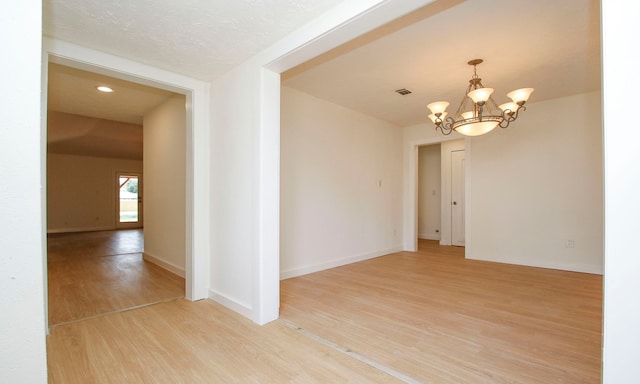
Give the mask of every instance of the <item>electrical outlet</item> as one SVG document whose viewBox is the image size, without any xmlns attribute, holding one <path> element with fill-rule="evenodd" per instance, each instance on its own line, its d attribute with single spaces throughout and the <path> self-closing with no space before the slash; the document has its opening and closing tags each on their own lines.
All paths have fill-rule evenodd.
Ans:
<svg viewBox="0 0 640 384">
<path fill-rule="evenodd" d="M 565 242 L 565 248 L 574 248 L 574 240 L 572 239 L 567 239 Z"/>
</svg>

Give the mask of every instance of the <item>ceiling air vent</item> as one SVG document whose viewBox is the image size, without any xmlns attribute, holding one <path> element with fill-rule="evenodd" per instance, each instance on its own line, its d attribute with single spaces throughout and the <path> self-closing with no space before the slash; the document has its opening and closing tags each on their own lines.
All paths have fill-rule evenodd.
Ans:
<svg viewBox="0 0 640 384">
<path fill-rule="evenodd" d="M 394 91 L 401 95 L 407 95 L 413 93 L 409 90 L 404 88 L 400 89 L 398 89 Z"/>
</svg>

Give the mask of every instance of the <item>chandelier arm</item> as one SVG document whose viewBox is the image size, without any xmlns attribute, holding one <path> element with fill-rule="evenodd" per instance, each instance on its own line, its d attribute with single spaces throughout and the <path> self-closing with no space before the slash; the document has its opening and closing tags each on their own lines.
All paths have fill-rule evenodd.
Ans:
<svg viewBox="0 0 640 384">
<path fill-rule="evenodd" d="M 436 130 L 440 129 L 441 133 L 445 135 L 450 135 L 453 130 L 453 125 L 455 121 L 452 117 L 448 116 L 443 121 L 442 119 L 438 117 L 436 121 Z"/>
<path fill-rule="evenodd" d="M 508 113 L 512 111 L 508 110 L 508 109 L 502 112 L 502 116 L 503 120 L 500 122 L 499 126 L 502 128 L 507 128 L 511 122 L 515 121 L 518 117 L 520 111 L 524 111 L 527 109 L 523 106 L 519 106 L 514 112 L 510 113 Z"/>
<path fill-rule="evenodd" d="M 508 117 L 503 118 L 499 124 L 497 125 L 501 128 L 507 128 L 512 120 L 507 116 Z"/>
</svg>

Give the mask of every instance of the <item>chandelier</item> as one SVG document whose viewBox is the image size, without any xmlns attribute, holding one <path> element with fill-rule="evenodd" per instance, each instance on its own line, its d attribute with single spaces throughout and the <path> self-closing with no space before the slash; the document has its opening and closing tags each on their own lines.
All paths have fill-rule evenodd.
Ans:
<svg viewBox="0 0 640 384">
<path fill-rule="evenodd" d="M 527 110 L 524 106 L 534 88 L 525 88 L 514 90 L 506 95 L 513 100 L 498 107 L 491 95 L 495 89 L 484 87 L 476 71 L 476 66 L 482 63 L 483 59 L 475 59 L 467 62 L 474 67 L 473 74 L 465 93 L 468 98 L 464 97 L 454 116 L 449 116 L 445 110 L 449 106 L 449 102 L 441 101 L 432 103 L 427 106 L 432 112 L 429 117 L 437 127 L 444 135 L 448 135 L 454 130 L 461 134 L 468 136 L 478 136 L 489 132 L 498 126 L 502 128 L 507 128 L 511 122 L 516 120 L 520 111 Z"/>
</svg>

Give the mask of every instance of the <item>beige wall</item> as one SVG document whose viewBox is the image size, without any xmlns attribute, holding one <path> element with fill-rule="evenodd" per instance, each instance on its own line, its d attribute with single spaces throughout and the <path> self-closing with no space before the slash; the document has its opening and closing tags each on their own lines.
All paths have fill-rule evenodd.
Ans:
<svg viewBox="0 0 640 384">
<path fill-rule="evenodd" d="M 511 127 L 470 139 L 470 195 L 467 199 L 467 206 L 471 209 L 470 216 L 471 238 L 466 251 L 467 257 L 493 261 L 596 273 L 603 273 L 603 170 L 601 93 L 595 92 L 531 104 Z M 573 247 L 566 247 L 566 240 L 573 240 Z"/>
<path fill-rule="evenodd" d="M 281 155 L 281 277 L 286 278 L 390 253 L 401 249 L 402 213 L 402 128 L 283 86 L 282 93 Z"/>
<path fill-rule="evenodd" d="M 47 159 L 47 226 L 48 232 L 63 232 L 105 230 L 116 229 L 116 172 L 120 171 L 129 172 L 142 172 L 142 161 L 59 154 L 48 154 Z"/>
<path fill-rule="evenodd" d="M 595 92 L 530 104 L 513 125 L 504 130 L 499 129 L 486 135 L 465 139 L 466 167 L 466 257 L 499 262 L 595 273 L 603 273 L 603 223 L 602 126 L 601 93 Z M 412 143 L 435 139 L 432 124 L 404 127 L 405 149 L 408 154 Z M 445 210 L 446 205 L 442 205 L 441 242 L 447 243 L 445 234 L 447 214 Z M 565 246 L 566 240 L 574 240 L 572 249 Z M 410 171 L 407 165 L 404 176 L 409 179 Z M 407 207 L 410 200 L 407 194 Z"/>
<path fill-rule="evenodd" d="M 182 276 L 185 274 L 186 238 L 186 120 L 185 97 L 181 95 L 176 95 L 144 116 L 144 156 L 144 182 L 143 197 L 145 217 L 145 240 L 144 257 Z"/>
</svg>

